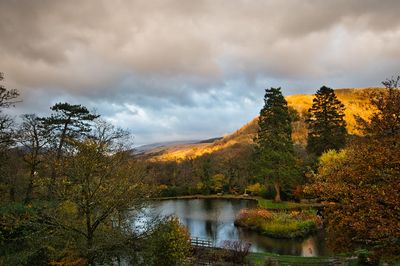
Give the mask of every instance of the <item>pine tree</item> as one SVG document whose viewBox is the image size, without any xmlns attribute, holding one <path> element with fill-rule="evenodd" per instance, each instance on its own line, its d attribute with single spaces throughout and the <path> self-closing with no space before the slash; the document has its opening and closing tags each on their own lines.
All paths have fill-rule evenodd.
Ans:
<svg viewBox="0 0 400 266">
<path fill-rule="evenodd" d="M 264 98 L 265 106 L 261 109 L 258 123 L 259 127 L 258 135 L 256 139 L 259 171 L 265 180 L 266 184 L 273 183 L 275 190 L 275 201 L 281 201 L 281 190 L 283 186 L 287 185 L 292 178 L 296 175 L 296 171 L 293 144 L 291 136 L 292 132 L 291 123 L 292 119 L 286 101 L 281 92 L 280 88 L 267 89 Z"/>
<path fill-rule="evenodd" d="M 313 101 L 313 105 L 308 111 L 309 117 L 306 121 L 308 125 L 308 136 L 307 151 L 315 154 L 319 156 L 325 151 L 331 149 L 338 150 L 344 147 L 347 133 L 346 126 L 346 122 L 344 119 L 344 113 L 345 107 L 337 98 L 333 89 L 323 86 L 317 92 Z"/>
</svg>

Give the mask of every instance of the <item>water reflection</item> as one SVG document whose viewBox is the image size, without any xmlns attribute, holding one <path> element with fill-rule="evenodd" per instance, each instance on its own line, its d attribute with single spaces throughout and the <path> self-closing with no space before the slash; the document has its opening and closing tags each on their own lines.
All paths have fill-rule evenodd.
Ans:
<svg viewBox="0 0 400 266">
<path fill-rule="evenodd" d="M 236 227 L 234 225 L 234 218 L 240 209 L 250 207 L 254 207 L 255 203 L 252 201 L 243 200 L 201 199 L 195 199 L 191 200 L 170 200 L 154 202 L 146 211 L 147 216 L 158 214 L 162 216 L 175 215 L 182 223 L 186 225 L 192 237 L 206 238 L 212 240 L 217 246 L 221 246 L 224 240 L 244 240 L 252 243 L 251 250 L 255 252 L 271 252 L 280 254 L 284 254 L 304 256 L 320 256 L 329 254 L 325 247 L 325 243 L 321 234 L 316 235 L 305 239 L 276 239 L 263 236 L 255 232 Z"/>
</svg>

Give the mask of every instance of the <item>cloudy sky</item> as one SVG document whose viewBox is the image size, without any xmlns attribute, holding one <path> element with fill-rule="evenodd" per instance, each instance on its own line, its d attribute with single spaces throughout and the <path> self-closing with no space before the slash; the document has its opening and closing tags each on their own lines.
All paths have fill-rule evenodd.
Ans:
<svg viewBox="0 0 400 266">
<path fill-rule="evenodd" d="M 333 87 L 365 87 L 378 86 L 382 80 L 400 73 L 400 1 L 394 0 L 314 0 L 262 0 L 208 0 L 125 0 L 73 0 L 69 1 L 45 0 L 0 0 L 0 71 L 6 75 L 4 85 L 10 88 L 18 88 L 24 101 L 12 111 L 14 115 L 26 113 L 48 114 L 50 105 L 60 101 L 83 104 L 113 123 L 132 131 L 137 145 L 172 140 L 204 139 L 232 132 L 256 116 L 262 106 L 263 90 L 274 85 L 282 87 L 284 94 L 311 93 L 323 84 Z"/>
</svg>

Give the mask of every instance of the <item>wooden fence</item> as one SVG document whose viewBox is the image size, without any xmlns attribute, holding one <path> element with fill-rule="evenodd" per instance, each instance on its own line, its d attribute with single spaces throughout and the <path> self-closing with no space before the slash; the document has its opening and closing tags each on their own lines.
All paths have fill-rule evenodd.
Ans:
<svg viewBox="0 0 400 266">
<path fill-rule="evenodd" d="M 211 248 L 215 247 L 212 240 L 196 237 L 195 238 L 191 238 L 191 245 L 195 247 L 207 248 Z"/>
</svg>

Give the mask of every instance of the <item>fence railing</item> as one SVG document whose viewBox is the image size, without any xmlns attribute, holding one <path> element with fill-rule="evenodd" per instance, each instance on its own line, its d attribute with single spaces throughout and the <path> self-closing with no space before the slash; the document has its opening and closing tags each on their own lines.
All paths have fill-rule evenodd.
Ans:
<svg viewBox="0 0 400 266">
<path fill-rule="evenodd" d="M 191 242 L 192 246 L 197 247 L 210 248 L 214 247 L 213 241 L 212 240 L 196 237 L 192 238 L 191 237 Z"/>
</svg>

